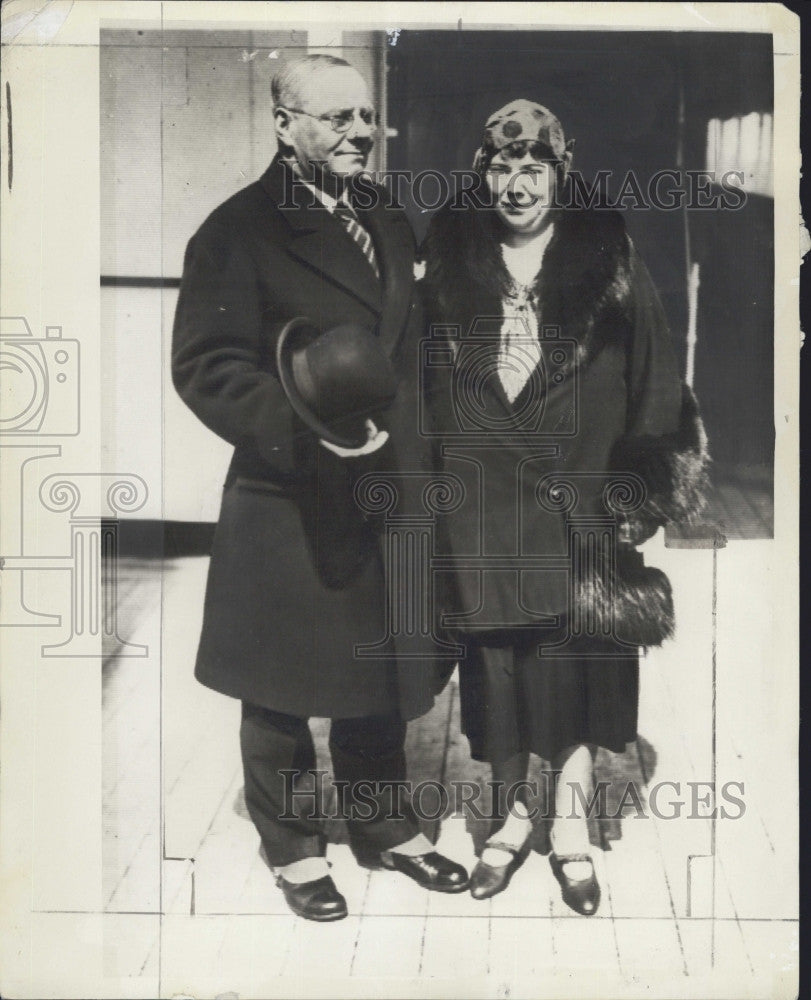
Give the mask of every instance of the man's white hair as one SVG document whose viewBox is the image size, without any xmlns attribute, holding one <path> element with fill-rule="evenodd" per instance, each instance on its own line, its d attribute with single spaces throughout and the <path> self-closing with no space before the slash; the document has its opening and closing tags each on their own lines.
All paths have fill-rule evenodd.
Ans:
<svg viewBox="0 0 811 1000">
<path fill-rule="evenodd" d="M 271 81 L 271 94 L 274 108 L 295 105 L 299 102 L 303 82 L 314 74 L 330 68 L 353 68 L 346 60 L 331 55 L 313 54 L 293 59 L 280 66 Z"/>
</svg>

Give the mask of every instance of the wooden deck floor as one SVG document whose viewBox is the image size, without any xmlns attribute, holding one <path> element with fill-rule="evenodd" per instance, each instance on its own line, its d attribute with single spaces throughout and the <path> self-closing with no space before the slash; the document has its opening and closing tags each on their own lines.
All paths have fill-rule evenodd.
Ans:
<svg viewBox="0 0 811 1000">
<path fill-rule="evenodd" d="M 104 722 L 105 889 L 109 975 L 129 976 L 135 996 L 144 984 L 155 983 L 155 995 L 234 996 L 346 995 L 503 996 L 558 996 L 576 983 L 578 995 L 718 996 L 772 996 L 779 982 L 791 983 L 796 965 L 796 802 L 784 799 L 789 784 L 772 780 L 787 758 L 786 741 L 752 746 L 750 734 L 775 721 L 774 687 L 768 655 L 770 620 L 758 605 L 758 592 L 744 581 L 774 573 L 769 541 L 731 542 L 721 550 L 665 549 L 660 535 L 649 543 L 648 561 L 667 570 L 674 585 L 679 637 L 643 660 L 639 739 L 621 755 L 599 754 L 597 778 L 610 782 L 609 801 L 618 804 L 629 781 L 642 792 L 644 818 L 630 804 L 624 819 L 594 821 L 591 838 L 604 898 L 597 916 L 583 919 L 564 906 L 549 864 L 546 822 L 537 822 L 531 855 L 506 892 L 489 901 L 427 893 L 399 874 L 361 869 L 354 862 L 340 821 L 331 826 L 328 859 L 350 909 L 347 920 L 319 926 L 291 917 L 258 850 L 258 839 L 245 811 L 238 747 L 239 704 L 195 684 L 191 670 L 199 629 L 207 559 L 195 558 L 123 565 L 122 635 L 151 643 L 149 660 L 112 659 L 105 667 Z M 410 725 L 407 751 L 413 781 L 484 782 L 489 769 L 470 760 L 459 726 L 458 687 L 453 679 L 428 715 Z M 442 851 L 470 866 L 485 834 L 482 823 L 460 813 L 426 826 Z M 690 818 L 691 810 L 707 816 L 702 782 L 744 782 L 745 813 L 737 819 Z M 321 768 L 329 769 L 325 720 L 312 720 Z M 683 802 L 681 817 L 667 818 L 675 799 Z M 541 782 L 541 762 L 535 760 L 531 777 Z M 713 632 L 713 608 L 721 627 Z"/>
</svg>

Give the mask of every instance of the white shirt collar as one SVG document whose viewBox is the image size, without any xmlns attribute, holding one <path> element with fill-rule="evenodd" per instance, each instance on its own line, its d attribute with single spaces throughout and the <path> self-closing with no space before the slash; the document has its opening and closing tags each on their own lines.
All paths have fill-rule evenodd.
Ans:
<svg viewBox="0 0 811 1000">
<path fill-rule="evenodd" d="M 354 215 L 356 214 L 354 209 L 347 197 L 345 189 L 337 200 L 331 194 L 306 181 L 303 176 L 300 168 L 296 161 L 290 160 L 290 168 L 295 172 L 300 181 L 310 190 L 331 214 L 339 204 L 345 207 Z"/>
</svg>

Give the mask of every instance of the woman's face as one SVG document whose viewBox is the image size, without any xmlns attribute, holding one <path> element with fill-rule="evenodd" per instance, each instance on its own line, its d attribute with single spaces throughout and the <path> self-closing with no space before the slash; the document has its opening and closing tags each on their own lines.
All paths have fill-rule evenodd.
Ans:
<svg viewBox="0 0 811 1000">
<path fill-rule="evenodd" d="M 548 220 L 549 211 L 554 201 L 556 179 L 555 165 L 548 161 L 539 160 L 528 150 L 519 158 L 504 157 L 502 150 L 491 160 L 486 173 L 486 180 L 494 199 L 494 209 L 502 223 L 511 231 L 525 235 L 531 235 L 541 230 Z"/>
</svg>

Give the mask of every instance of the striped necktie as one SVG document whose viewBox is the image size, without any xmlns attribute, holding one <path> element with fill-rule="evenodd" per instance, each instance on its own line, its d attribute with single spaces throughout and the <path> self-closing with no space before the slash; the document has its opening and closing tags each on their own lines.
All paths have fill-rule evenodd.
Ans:
<svg viewBox="0 0 811 1000">
<path fill-rule="evenodd" d="M 346 205 L 338 203 L 333 210 L 333 216 L 340 221 L 347 232 L 357 244 L 378 278 L 380 274 L 372 239 L 369 233 L 357 220 L 351 209 Z"/>
</svg>

